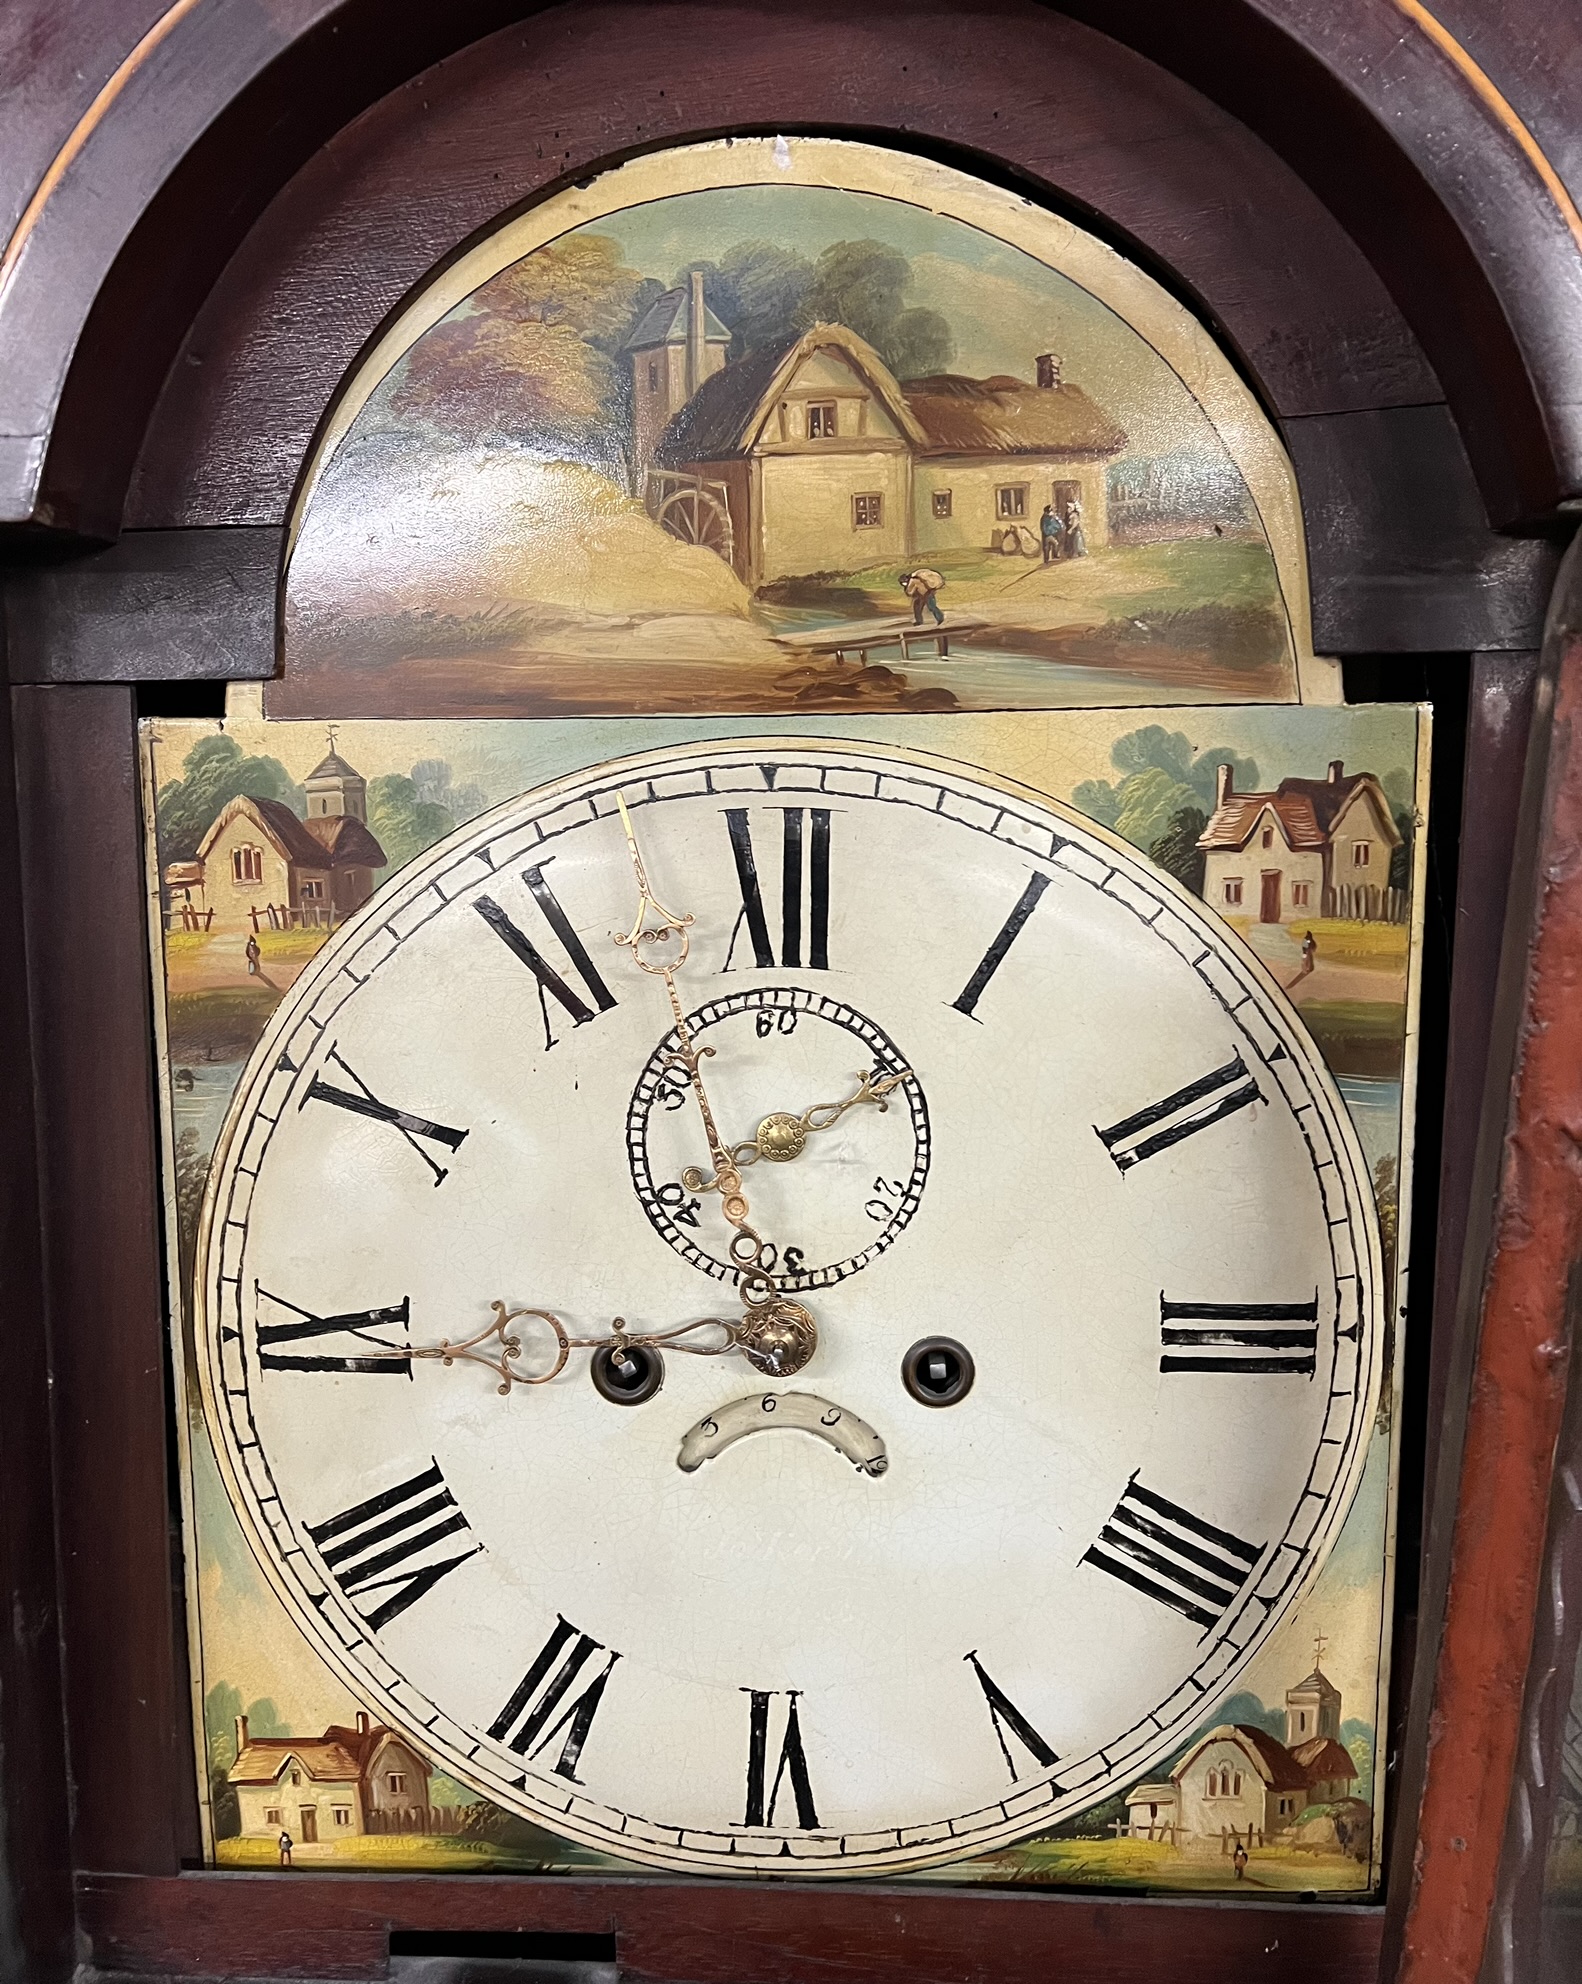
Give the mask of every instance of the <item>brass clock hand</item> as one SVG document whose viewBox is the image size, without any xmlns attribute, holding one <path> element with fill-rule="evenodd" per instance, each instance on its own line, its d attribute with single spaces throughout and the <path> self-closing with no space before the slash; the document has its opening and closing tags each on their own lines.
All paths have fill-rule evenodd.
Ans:
<svg viewBox="0 0 1582 1984">
<path fill-rule="evenodd" d="M 851 1108 L 870 1103 L 882 1111 L 888 1109 L 888 1097 L 904 1082 L 915 1077 L 910 1069 L 902 1069 L 883 1076 L 875 1069 L 864 1072 L 854 1093 L 840 1102 L 814 1105 L 797 1117 L 787 1112 L 774 1112 L 760 1121 L 754 1138 L 730 1147 L 728 1154 L 734 1166 L 740 1169 L 760 1160 L 779 1163 L 791 1162 L 804 1153 L 809 1136 L 833 1127 Z M 686 1167 L 680 1180 L 687 1191 L 704 1192 L 719 1188 L 721 1181 L 717 1171 L 712 1177 L 698 1167 Z"/>
<path fill-rule="evenodd" d="M 809 1309 L 781 1295 L 762 1263 L 766 1244 L 748 1222 L 749 1207 L 739 1171 L 718 1130 L 701 1075 L 701 1061 L 715 1049 L 693 1044 L 674 977 L 688 957 L 693 916 L 668 910 L 653 893 L 623 795 L 617 792 L 616 800 L 638 888 L 638 904 L 631 929 L 614 937 L 616 944 L 630 949 L 639 968 L 665 980 L 679 1048 L 668 1057 L 668 1065 L 683 1067 L 699 1105 L 724 1216 L 734 1230 L 727 1248 L 745 1310 L 738 1340 L 746 1356 L 773 1375 L 789 1375 L 807 1363 L 817 1346 L 817 1326 Z"/>
<path fill-rule="evenodd" d="M 614 1318 L 611 1331 L 592 1337 L 572 1337 L 555 1313 L 534 1307 L 512 1307 L 495 1299 L 493 1320 L 472 1335 L 458 1340 L 442 1338 L 439 1343 L 364 1353 L 362 1361 L 433 1360 L 448 1368 L 460 1362 L 479 1363 L 501 1379 L 497 1389 L 503 1397 L 515 1387 L 548 1384 L 564 1371 L 571 1349 L 610 1350 L 620 1359 L 630 1351 L 666 1348 L 692 1355 L 718 1356 L 739 1352 L 759 1371 L 770 1376 L 789 1375 L 811 1356 L 811 1340 L 800 1357 L 801 1339 L 782 1319 L 778 1330 L 766 1329 L 766 1318 L 748 1309 L 735 1323 L 720 1317 L 701 1318 L 666 1330 L 631 1330 L 621 1317 Z M 526 1321 L 542 1324 L 557 1347 L 554 1361 L 550 1369 L 534 1376 L 519 1366 L 523 1357 L 523 1333 L 516 1326 Z M 720 1339 L 712 1344 L 682 1340 L 703 1329 L 720 1331 Z"/>
</svg>

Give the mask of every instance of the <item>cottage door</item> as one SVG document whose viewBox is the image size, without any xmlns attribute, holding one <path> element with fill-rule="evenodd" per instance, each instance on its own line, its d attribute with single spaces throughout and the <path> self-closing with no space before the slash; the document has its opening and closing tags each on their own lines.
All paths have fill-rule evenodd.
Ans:
<svg viewBox="0 0 1582 1984">
<path fill-rule="evenodd" d="M 300 1839 L 302 1844 L 317 1843 L 317 1811 L 315 1806 L 302 1806 L 299 1811 L 300 1821 Z"/>
<path fill-rule="evenodd" d="M 1260 921 L 1264 923 L 1279 923 L 1281 910 L 1281 873 L 1277 871 L 1263 871 L 1261 879 Z"/>
</svg>

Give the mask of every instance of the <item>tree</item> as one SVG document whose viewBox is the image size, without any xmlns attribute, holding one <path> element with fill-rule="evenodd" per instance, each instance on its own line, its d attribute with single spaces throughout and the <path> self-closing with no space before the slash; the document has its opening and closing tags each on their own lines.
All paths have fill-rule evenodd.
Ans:
<svg viewBox="0 0 1582 1984">
<path fill-rule="evenodd" d="M 281 801 L 301 817 L 306 813 L 306 796 L 274 756 L 247 756 L 233 737 L 221 733 L 198 741 L 185 757 L 181 779 L 170 781 L 157 793 L 156 818 L 163 862 L 193 860 L 204 834 L 231 800 L 241 795 Z"/>
<path fill-rule="evenodd" d="M 489 803 L 483 789 L 476 784 L 457 786 L 453 784 L 450 765 L 445 759 L 423 759 L 412 764 L 410 776 L 420 801 L 445 808 L 451 814 L 453 824 L 461 824 L 483 812 Z"/>
<path fill-rule="evenodd" d="M 1404 891 L 1410 889 L 1415 825 L 1414 813 L 1409 809 L 1402 808 L 1395 811 L 1394 821 L 1401 838 L 1400 844 L 1391 851 L 1388 879 L 1390 889 Z"/>
<path fill-rule="evenodd" d="M 618 413 L 620 395 L 619 345 L 629 329 L 645 280 L 623 263 L 618 242 L 597 234 L 576 233 L 547 244 L 500 273 L 416 342 L 392 376 L 387 398 L 391 410 L 438 427 L 452 440 L 475 443 L 505 439 L 580 461 L 612 462 L 620 452 Z"/>
<path fill-rule="evenodd" d="M 1230 765 L 1235 786 L 1244 791 L 1258 787 L 1258 763 L 1219 746 L 1198 753 L 1186 735 L 1149 724 L 1119 737 L 1112 746 L 1111 761 L 1122 776 L 1118 781 L 1088 780 L 1074 788 L 1073 803 L 1088 816 L 1109 827 L 1140 848 L 1197 893 L 1201 893 L 1204 863 L 1195 843 L 1216 803 L 1218 767 Z"/>
<path fill-rule="evenodd" d="M 1206 826 L 1206 814 L 1196 806 L 1185 806 L 1173 813 L 1167 832 L 1149 848 L 1150 858 L 1193 892 L 1201 896 L 1205 871 L 1205 853 L 1196 845 Z"/>
<path fill-rule="evenodd" d="M 898 377 L 904 379 L 942 371 L 955 355 L 955 339 L 947 321 L 939 312 L 909 306 L 906 298 L 912 283 L 911 261 L 899 251 L 873 240 L 833 242 L 818 257 L 807 301 L 808 320 L 843 324 L 870 343 Z"/>
<path fill-rule="evenodd" d="M 368 790 L 368 824 L 387 856 L 387 872 L 401 867 L 450 832 L 457 823 L 451 809 L 422 798 L 414 778 L 398 774 L 384 774 L 371 780 Z"/>
<path fill-rule="evenodd" d="M 732 333 L 731 360 L 806 328 L 814 320 L 809 301 L 815 273 L 813 263 L 801 254 L 766 241 L 748 240 L 732 244 L 716 262 L 692 261 L 676 273 L 675 287 L 685 287 L 693 271 L 702 272 L 708 305 Z"/>
</svg>

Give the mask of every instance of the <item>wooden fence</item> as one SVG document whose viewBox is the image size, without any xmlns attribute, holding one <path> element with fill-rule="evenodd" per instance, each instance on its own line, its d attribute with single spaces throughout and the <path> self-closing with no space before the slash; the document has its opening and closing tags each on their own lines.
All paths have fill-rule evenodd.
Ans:
<svg viewBox="0 0 1582 1984">
<path fill-rule="evenodd" d="M 1345 920 L 1378 921 L 1404 925 L 1409 915 L 1409 891 L 1372 884 L 1338 884 L 1325 891 L 1324 916 Z"/>
<path fill-rule="evenodd" d="M 366 1831 L 371 1834 L 459 1834 L 464 1830 L 467 1816 L 472 1808 L 468 1806 L 426 1806 L 385 1810 L 371 1809 L 366 1816 Z"/>
</svg>

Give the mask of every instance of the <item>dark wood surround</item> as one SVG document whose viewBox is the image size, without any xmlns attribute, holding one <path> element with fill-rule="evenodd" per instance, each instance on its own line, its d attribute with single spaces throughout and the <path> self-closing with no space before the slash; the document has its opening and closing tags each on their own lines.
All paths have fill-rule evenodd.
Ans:
<svg viewBox="0 0 1582 1984">
<path fill-rule="evenodd" d="M 817 0 L 573 0 L 556 8 L 207 0 L 165 13 L 151 0 L 24 1 L 3 28 L 0 224 L 9 228 L 114 67 L 164 20 L 32 226 L 0 305 L 0 532 L 18 803 L 0 782 L 0 995 L 19 1078 L 4 1084 L 0 1272 L 14 1348 L 0 1402 L 1 1557 L 14 1632 L 0 1642 L 6 1848 L 32 1975 L 53 1981 L 79 1952 L 98 1964 L 153 1973 L 378 1976 L 394 1929 L 610 1932 L 635 1978 L 756 1979 L 1371 1979 L 1401 1948 L 1422 1978 L 1474 1979 L 1498 1868 L 1450 1845 L 1471 1796 L 1504 1812 L 1520 1701 L 1490 1680 L 1489 1661 L 1525 1661 L 1541 1541 L 1493 1521 L 1494 1551 L 1472 1556 L 1462 1463 L 1470 1442 L 1479 1494 L 1532 1491 L 1537 1447 L 1501 1475 L 1498 1431 L 1467 1415 L 1480 1383 L 1570 1330 L 1553 1274 L 1507 1296 L 1483 1273 L 1496 1187 L 1519 1216 L 1522 1168 L 1501 1170 L 1507 1085 L 1530 1001 L 1570 982 L 1575 962 L 1538 896 L 1509 888 L 1523 756 L 1518 739 L 1567 499 L 1582 490 L 1582 345 L 1565 313 L 1582 254 L 1484 100 L 1385 0 L 1206 0 L 1188 12 L 1135 0 L 1066 5 Z M 132 684 L 267 676 L 281 531 L 303 455 L 347 367 L 415 282 L 495 216 L 638 150 L 691 137 L 776 127 L 909 144 L 1050 201 L 1136 256 L 1210 323 L 1287 435 L 1306 504 L 1319 651 L 1413 659 L 1353 671 L 1384 693 L 1468 694 L 1465 849 L 1445 1031 L 1451 1068 L 1432 1364 L 1419 1400 L 1438 1458 L 1416 1688 L 1404 1686 L 1389 1909 L 833 1887 L 812 1892 L 668 1883 L 269 1877 L 199 1873 L 172 1496 Z M 1516 50 L 1582 69 L 1582 32 L 1531 0 L 1464 1 L 1441 15 L 1560 151 L 1569 133 Z M 1517 874 L 1570 847 L 1564 801 L 1582 768 L 1562 751 L 1529 793 Z M 1516 1107 L 1557 1121 L 1561 1076 L 1527 1061 Z M 1430 1744 L 1435 1664 L 1470 1722 Z M 1559 1425 L 1553 1367 L 1520 1394 Z M 1469 1622 L 1476 1592 L 1506 1623 L 1498 1645 Z M 1502 996 L 1494 985 L 1506 897 L 1513 899 Z M 1429 1331 L 1427 1254 L 1412 1327 Z"/>
</svg>

